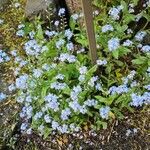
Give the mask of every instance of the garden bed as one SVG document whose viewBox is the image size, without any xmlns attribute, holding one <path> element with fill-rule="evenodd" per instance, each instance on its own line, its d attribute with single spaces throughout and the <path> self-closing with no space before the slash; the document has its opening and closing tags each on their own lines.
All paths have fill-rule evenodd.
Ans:
<svg viewBox="0 0 150 150">
<path fill-rule="evenodd" d="M 150 117 L 149 119 L 150 85 L 150 43 L 149 39 L 150 31 L 149 26 L 150 16 L 149 3 L 144 1 L 139 2 L 135 0 L 130 2 L 124 1 L 100 2 L 93 0 L 94 6 L 94 20 L 98 55 L 97 64 L 93 65 L 90 58 L 87 38 L 83 22 L 83 16 L 82 12 L 71 15 L 70 28 L 66 30 L 66 23 L 63 17 L 65 11 L 62 7 L 58 12 L 59 16 L 56 18 L 61 20 L 50 21 L 54 16 L 41 17 L 42 15 L 32 17 L 28 19 L 24 17 L 25 0 L 13 0 L 3 8 L 0 18 L 0 56 L 0 123 L 0 149 L 28 150 L 33 149 L 44 150 L 53 149 L 55 150 L 60 149 L 68 150 L 75 149 L 80 149 L 124 150 L 128 149 L 139 150 L 148 150 L 150 145 L 149 130 Z M 44 14 L 49 14 L 45 11 Z"/>
</svg>

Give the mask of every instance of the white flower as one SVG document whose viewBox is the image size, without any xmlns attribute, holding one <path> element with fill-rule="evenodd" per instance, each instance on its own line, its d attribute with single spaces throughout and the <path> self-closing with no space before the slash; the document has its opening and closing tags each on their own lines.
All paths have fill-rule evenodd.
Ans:
<svg viewBox="0 0 150 150">
<path fill-rule="evenodd" d="M 38 128 L 38 129 L 41 133 L 42 135 L 44 131 L 44 126 L 42 125 L 41 124 Z"/>
<path fill-rule="evenodd" d="M 132 46 L 133 42 L 130 40 L 126 40 L 123 44 L 123 46 L 128 46 L 126 47 L 131 46 Z"/>
<path fill-rule="evenodd" d="M 18 30 L 16 33 L 17 36 L 23 37 L 25 33 L 24 32 L 23 30 Z"/>
<path fill-rule="evenodd" d="M 79 68 L 80 75 L 81 74 L 86 74 L 87 72 L 87 67 L 85 66 L 83 66 Z"/>
<path fill-rule="evenodd" d="M 85 80 L 85 75 L 83 75 L 81 74 L 78 79 L 81 83 L 82 82 Z"/>
<path fill-rule="evenodd" d="M 42 112 L 38 112 L 34 115 L 33 119 L 34 117 L 34 120 L 37 120 L 41 118 L 43 114 Z"/>
<path fill-rule="evenodd" d="M 83 103 L 85 104 L 83 105 L 89 106 L 89 107 L 97 105 L 97 101 L 94 99 L 89 99 Z"/>
<path fill-rule="evenodd" d="M 124 8 L 122 6 L 118 6 L 117 8 L 114 7 L 110 9 L 111 10 L 107 13 L 112 17 L 113 20 L 119 20 L 120 16 L 119 17 L 120 11 Z"/>
<path fill-rule="evenodd" d="M 16 100 L 17 102 L 22 103 L 23 103 L 25 99 L 25 96 L 22 92 L 21 95 L 18 96 Z"/>
<path fill-rule="evenodd" d="M 49 93 L 51 94 L 49 94 L 44 98 L 47 103 L 46 106 L 48 108 L 54 109 L 52 110 L 57 111 L 59 110 L 59 104 L 58 100 L 57 102 L 58 98 L 56 95 Z"/>
<path fill-rule="evenodd" d="M 59 21 L 55 21 L 54 24 L 56 27 L 59 25 Z"/>
<path fill-rule="evenodd" d="M 107 60 L 98 60 L 96 61 L 97 65 L 101 66 L 105 65 L 104 66 L 107 64 Z"/>
<path fill-rule="evenodd" d="M 64 46 L 65 41 L 62 39 L 60 39 L 60 40 L 56 42 L 56 46 L 59 50 L 63 44 Z"/>
<path fill-rule="evenodd" d="M 102 85 L 99 83 L 98 82 L 95 86 L 96 90 L 100 91 L 101 89 L 102 91 Z"/>
<path fill-rule="evenodd" d="M 69 102 L 69 106 L 73 109 L 74 112 L 80 111 L 81 107 L 81 105 L 76 101 L 72 101 L 74 102 Z"/>
<path fill-rule="evenodd" d="M 14 5 L 17 9 L 21 4 L 20 3 L 15 3 Z"/>
<path fill-rule="evenodd" d="M 33 31 L 29 32 L 29 35 L 31 39 L 33 39 L 35 35 L 35 33 L 36 32 Z"/>
<path fill-rule="evenodd" d="M 106 25 L 102 27 L 102 32 L 104 33 L 108 31 L 113 31 L 115 29 L 111 26 L 113 25 L 106 24 Z"/>
<path fill-rule="evenodd" d="M 150 73 L 150 67 L 148 67 L 147 72 Z"/>
<path fill-rule="evenodd" d="M 94 87 L 95 83 L 98 79 L 98 76 L 95 76 L 91 78 L 88 83 L 89 86 Z"/>
<path fill-rule="evenodd" d="M 45 64 L 42 65 L 42 69 L 48 71 L 51 69 L 49 65 L 45 63 Z"/>
<path fill-rule="evenodd" d="M 55 131 L 59 126 L 58 122 L 54 121 L 52 121 L 52 127 Z"/>
<path fill-rule="evenodd" d="M 42 47 L 42 46 L 38 44 L 36 40 L 28 40 L 30 41 L 26 42 L 24 48 L 27 55 L 36 56 L 37 56 L 41 53 Z"/>
<path fill-rule="evenodd" d="M 142 41 L 145 36 L 146 36 L 146 32 L 145 31 L 141 31 L 139 32 L 135 35 L 136 42 L 137 41 Z"/>
<path fill-rule="evenodd" d="M 49 37 L 51 37 L 57 34 L 55 31 L 51 31 L 51 32 L 47 30 L 46 29 L 45 34 Z"/>
<path fill-rule="evenodd" d="M 60 8 L 58 14 L 60 16 L 64 15 L 65 13 L 65 8 Z"/>
<path fill-rule="evenodd" d="M 71 113 L 71 110 L 68 108 L 64 109 L 66 110 L 62 110 L 61 115 L 61 119 L 64 120 L 62 121 L 67 120 Z"/>
<path fill-rule="evenodd" d="M 129 136 L 130 135 L 132 131 L 129 129 L 126 131 L 126 136 Z"/>
<path fill-rule="evenodd" d="M 56 77 L 56 79 L 63 80 L 65 76 L 62 74 L 58 74 Z"/>
<path fill-rule="evenodd" d="M 133 33 L 132 29 L 127 29 L 127 34 L 132 34 Z"/>
<path fill-rule="evenodd" d="M 2 19 L 0 19 L 0 25 L 4 23 L 4 20 Z"/>
<path fill-rule="evenodd" d="M 144 88 L 150 91 L 150 83 L 149 85 L 145 85 Z"/>
<path fill-rule="evenodd" d="M 136 71 L 134 70 L 133 69 L 127 77 L 128 79 L 132 80 L 136 74 Z"/>
<path fill-rule="evenodd" d="M 118 47 L 119 49 L 120 44 L 120 40 L 117 38 L 111 38 L 108 42 L 108 47 L 109 51 L 113 51 L 117 49 Z"/>
<path fill-rule="evenodd" d="M 70 29 L 66 29 L 68 30 L 65 30 L 65 38 L 66 36 L 69 41 L 73 35 L 73 33 Z"/>
<path fill-rule="evenodd" d="M 61 126 L 60 126 L 57 128 L 59 132 L 60 131 L 62 134 L 67 133 L 68 133 L 68 125 L 64 124 Z"/>
<path fill-rule="evenodd" d="M 30 128 L 28 129 L 27 129 L 26 133 L 29 135 L 33 134 L 32 133 L 32 129 Z"/>
<path fill-rule="evenodd" d="M 107 106 L 105 107 L 100 108 L 99 112 L 101 117 L 104 119 L 108 119 L 109 114 L 110 110 L 110 107 Z"/>
<path fill-rule="evenodd" d="M 11 83 L 13 84 L 9 85 L 8 90 L 11 92 L 15 90 L 16 90 L 16 88 L 15 84 Z"/>
<path fill-rule="evenodd" d="M 1 93 L 0 94 L 0 101 L 5 100 L 7 96 L 5 95 L 7 94 Z"/>
<path fill-rule="evenodd" d="M 137 86 L 139 84 L 135 81 L 133 81 L 130 86 L 132 87 L 132 88 Z"/>
<path fill-rule="evenodd" d="M 22 123 L 20 128 L 23 132 L 24 131 L 27 129 L 28 125 L 27 123 Z"/>
<path fill-rule="evenodd" d="M 43 72 L 41 69 L 34 69 L 33 72 L 33 76 L 36 78 L 38 78 L 42 76 Z"/>
<path fill-rule="evenodd" d="M 143 50 L 141 51 L 148 53 L 146 52 L 150 52 L 150 45 L 146 45 L 144 46 L 143 46 L 141 50 Z"/>
<path fill-rule="evenodd" d="M 25 99 L 26 102 L 32 102 L 32 98 L 31 95 L 28 95 Z"/>
<path fill-rule="evenodd" d="M 17 50 L 14 50 L 10 52 L 12 56 L 16 57 L 17 55 Z"/>
<path fill-rule="evenodd" d="M 77 100 L 78 98 L 79 93 L 83 91 L 82 90 L 81 86 L 77 85 L 79 86 L 73 87 L 73 89 L 70 94 L 71 99 L 73 100 Z"/>
<path fill-rule="evenodd" d="M 79 17 L 79 15 L 77 14 L 73 14 L 71 17 L 76 21 Z"/>
<path fill-rule="evenodd" d="M 28 76 L 29 75 L 25 74 L 21 76 L 16 79 L 16 88 L 21 89 L 26 89 L 27 88 L 27 84 Z"/>
<path fill-rule="evenodd" d="M 19 24 L 18 27 L 18 29 L 24 28 L 26 26 L 23 24 Z"/>
<path fill-rule="evenodd" d="M 42 46 L 41 53 L 48 51 L 48 47 L 46 46 Z"/>
<path fill-rule="evenodd" d="M 79 50 L 78 49 L 77 54 L 79 54 L 85 52 L 85 49 L 83 48 Z"/>
<path fill-rule="evenodd" d="M 51 83 L 51 88 L 57 90 L 62 90 L 66 88 L 67 84 L 65 83 L 64 83 L 55 82 Z"/>
<path fill-rule="evenodd" d="M 67 60 L 69 63 L 72 63 L 76 61 L 76 57 L 73 55 L 71 55 L 67 53 L 62 53 L 59 58 L 59 60 L 63 62 Z"/>
<path fill-rule="evenodd" d="M 46 123 L 50 123 L 51 122 L 51 118 L 48 114 L 44 116 L 44 119 Z"/>
<path fill-rule="evenodd" d="M 96 9 L 93 13 L 95 14 L 93 15 L 99 15 L 99 11 L 97 10 Z"/>
<path fill-rule="evenodd" d="M 67 46 L 66 44 L 68 50 L 70 51 L 74 49 L 74 46 L 72 42 L 68 43 L 67 42 Z"/>
</svg>

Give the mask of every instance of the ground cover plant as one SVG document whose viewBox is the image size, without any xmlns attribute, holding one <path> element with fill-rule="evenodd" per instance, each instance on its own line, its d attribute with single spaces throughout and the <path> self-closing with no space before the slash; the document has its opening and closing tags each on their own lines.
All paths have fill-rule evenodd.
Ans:
<svg viewBox="0 0 150 150">
<path fill-rule="evenodd" d="M 52 24 L 53 28 L 46 26 L 47 22 L 42 20 L 39 15 L 32 21 L 22 21 L 17 28 L 16 37 L 23 42 L 23 47 L 19 51 L 12 46 L 10 51 L 0 50 L 0 63 L 9 63 L 13 62 L 15 67 L 14 70 L 15 81 L 8 85 L 8 89 L 10 93 L 16 92 L 15 100 L 20 104 L 20 110 L 17 117 L 21 120 L 20 130 L 22 134 L 32 135 L 35 132 L 46 139 L 50 134 L 61 133 L 61 134 L 79 132 L 86 128 L 93 131 L 97 131 L 101 129 L 106 129 L 108 123 L 112 124 L 115 119 L 123 119 L 125 111 L 132 112 L 143 107 L 147 108 L 150 101 L 150 41 L 144 41 L 150 37 L 149 23 L 150 17 L 149 1 L 144 1 L 140 10 L 136 8 L 139 4 L 138 0 L 106 2 L 94 0 L 93 4 L 96 10 L 93 12 L 97 45 L 98 55 L 97 64 L 92 65 L 89 55 L 88 46 L 84 25 L 80 25 L 83 19 L 82 11 L 72 15 L 70 21 L 70 28 L 65 29 L 65 25 L 59 20 L 55 20 Z M 58 11 L 58 16 L 63 17 L 66 9 L 62 8 Z M 6 100 L 7 95 L 2 92 L 0 94 L 0 101 Z M 141 20 L 145 20 L 141 23 L 140 30 L 138 25 Z M 64 28 L 60 31 L 60 24 Z M 3 27 L 3 18 L 0 23 Z"/>
</svg>

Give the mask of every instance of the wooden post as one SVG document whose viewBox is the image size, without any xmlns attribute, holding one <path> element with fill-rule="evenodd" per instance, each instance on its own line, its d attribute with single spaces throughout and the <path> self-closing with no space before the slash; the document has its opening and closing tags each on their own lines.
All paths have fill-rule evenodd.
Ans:
<svg viewBox="0 0 150 150">
<path fill-rule="evenodd" d="M 97 53 L 96 42 L 94 29 L 93 14 L 92 5 L 91 0 L 81 0 L 82 2 L 82 6 L 84 14 L 85 22 L 86 26 L 86 30 L 89 44 L 90 55 L 91 59 L 93 65 L 96 64 L 97 56 L 98 58 Z"/>
</svg>

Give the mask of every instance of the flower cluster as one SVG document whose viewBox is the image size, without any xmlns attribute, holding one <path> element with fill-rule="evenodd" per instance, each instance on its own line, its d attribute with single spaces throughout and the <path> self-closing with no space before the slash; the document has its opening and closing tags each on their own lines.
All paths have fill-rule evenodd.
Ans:
<svg viewBox="0 0 150 150">
<path fill-rule="evenodd" d="M 123 6 L 122 5 L 115 7 L 111 8 L 109 12 L 108 13 L 113 20 L 119 20 L 120 16 L 119 17 L 120 13 L 120 12 L 123 8 Z"/>
<path fill-rule="evenodd" d="M 43 52 L 48 50 L 47 47 L 39 45 L 37 41 L 34 39 L 32 40 L 28 40 L 30 41 L 26 42 L 24 48 L 27 55 L 33 56 L 37 56 L 41 54 Z"/>
<path fill-rule="evenodd" d="M 2 50 L 0 48 L 0 63 L 2 63 L 10 61 L 10 57 Z"/>
<path fill-rule="evenodd" d="M 132 106 L 138 107 L 143 105 L 145 103 L 146 104 L 150 104 L 150 92 L 146 92 L 142 95 L 138 95 L 137 93 L 134 93 L 131 95 L 132 101 L 130 104 Z"/>
<path fill-rule="evenodd" d="M 61 54 L 60 55 L 59 60 L 63 62 L 67 60 L 69 63 L 74 63 L 76 61 L 76 57 L 73 55 L 67 53 L 63 53 Z"/>
<path fill-rule="evenodd" d="M 108 119 L 110 110 L 110 107 L 107 106 L 105 107 L 100 108 L 99 113 L 100 111 L 100 116 L 104 119 Z"/>
<path fill-rule="evenodd" d="M 106 25 L 102 27 L 102 32 L 104 33 L 108 31 L 113 31 L 114 30 L 113 26 L 112 26 L 108 24 L 106 24 Z"/>
<path fill-rule="evenodd" d="M 117 38 L 111 38 L 108 42 L 108 47 L 109 51 L 113 51 L 117 49 L 118 47 L 119 49 L 120 44 L 120 40 Z"/>
<path fill-rule="evenodd" d="M 7 96 L 5 95 L 7 94 L 1 93 L 0 94 L 0 101 L 5 100 Z"/>
</svg>

